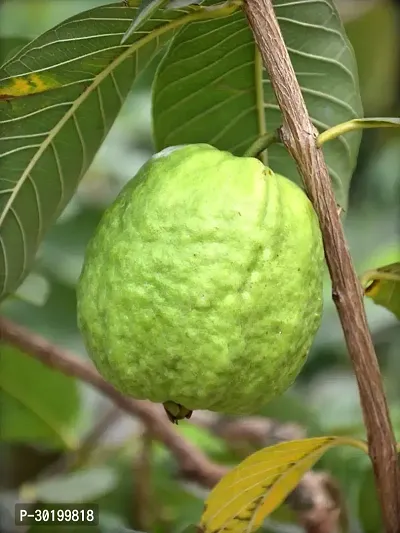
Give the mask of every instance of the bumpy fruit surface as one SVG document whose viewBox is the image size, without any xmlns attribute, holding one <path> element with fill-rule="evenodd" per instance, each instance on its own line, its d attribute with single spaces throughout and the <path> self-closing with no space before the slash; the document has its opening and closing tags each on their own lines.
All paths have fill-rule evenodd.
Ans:
<svg viewBox="0 0 400 533">
<path fill-rule="evenodd" d="M 185 410 L 206 409 L 233 414 L 251 413 L 290 386 L 301 369 L 320 323 L 322 308 L 323 249 L 317 217 L 310 202 L 302 190 L 288 179 L 274 173 L 255 158 L 240 158 L 200 143 L 167 149 L 150 159 L 127 185 L 106 212 L 88 248 L 78 288 L 78 311 L 79 323 L 88 351 L 101 374 L 122 392 L 137 398 L 181 406 Z"/>
</svg>

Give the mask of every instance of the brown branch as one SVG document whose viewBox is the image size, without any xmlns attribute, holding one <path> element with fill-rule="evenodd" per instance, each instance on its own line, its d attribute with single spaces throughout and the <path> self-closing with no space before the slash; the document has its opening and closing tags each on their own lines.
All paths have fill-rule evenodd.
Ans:
<svg viewBox="0 0 400 533">
<path fill-rule="evenodd" d="M 180 474 L 183 478 L 196 482 L 205 487 L 210 489 L 229 471 L 228 467 L 215 464 L 197 448 L 183 438 L 169 421 L 161 407 L 148 401 L 131 399 L 121 394 L 102 378 L 93 365 L 82 360 L 63 348 L 54 345 L 39 335 L 0 316 L 0 342 L 12 344 L 28 355 L 33 357 L 42 363 L 69 376 L 77 378 L 89 384 L 101 392 L 126 412 L 139 418 L 145 424 L 149 435 L 163 443 L 171 452 L 178 463 Z M 329 500 L 329 508 L 337 507 L 334 500 L 328 498 L 323 483 L 316 480 L 314 473 L 306 474 L 292 497 L 288 497 L 288 503 L 295 512 L 299 522 L 307 533 L 335 533 L 335 527 L 328 529 L 326 520 L 320 520 L 324 513 L 322 508 Z M 289 437 L 295 426 L 288 424 L 286 430 L 278 430 L 274 423 L 276 437 L 283 439 Z M 252 423 L 247 428 L 254 444 L 258 435 L 266 436 L 259 425 L 257 430 Z M 323 506 L 313 504 L 318 500 L 324 502 Z M 314 516 L 310 511 L 310 505 L 315 511 Z M 262 441 L 261 445 L 266 446 L 266 442 Z M 265 424 L 271 424 L 266 419 Z M 253 431 L 248 430 L 253 425 Z M 229 428 L 225 424 L 225 431 Z"/>
<path fill-rule="evenodd" d="M 135 459 L 133 468 L 134 486 L 132 502 L 133 518 L 133 526 L 143 531 L 152 531 L 155 518 L 155 512 L 153 496 L 152 477 L 152 455 L 153 441 L 145 425 L 141 438 L 141 449 L 139 455 Z"/>
<path fill-rule="evenodd" d="M 318 215 L 323 236 L 326 258 L 332 281 L 332 294 L 339 315 L 358 384 L 365 425 L 367 430 L 370 457 L 372 462 L 386 533 L 400 533 L 400 473 L 397 461 L 396 446 L 378 364 L 364 309 L 362 291 L 352 263 L 337 210 L 328 170 L 321 150 L 317 148 L 315 142 L 317 131 L 312 124 L 284 42 L 271 0 L 246 0 L 244 9 L 270 79 L 283 116 L 282 141 L 296 162 L 306 190 Z"/>
<path fill-rule="evenodd" d="M 300 483 L 287 499 L 287 503 L 296 513 L 300 525 L 302 525 L 307 533 L 335 533 L 342 529 L 341 523 L 347 524 L 347 517 L 341 492 L 337 484 L 329 474 L 322 472 L 309 471 L 303 477 Z"/>
</svg>

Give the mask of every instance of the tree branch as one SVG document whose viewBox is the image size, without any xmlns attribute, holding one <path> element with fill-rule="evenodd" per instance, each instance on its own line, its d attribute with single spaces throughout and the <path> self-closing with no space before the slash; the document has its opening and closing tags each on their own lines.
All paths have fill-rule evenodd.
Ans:
<svg viewBox="0 0 400 533">
<path fill-rule="evenodd" d="M 0 342 L 14 345 L 26 354 L 33 357 L 42 363 L 69 376 L 77 378 L 89 384 L 101 392 L 127 413 L 138 417 L 146 426 L 149 435 L 163 443 L 171 452 L 178 464 L 181 476 L 210 489 L 229 471 L 227 467 L 215 464 L 197 448 L 183 438 L 169 421 L 162 407 L 147 401 L 131 399 L 123 395 L 101 377 L 92 364 L 85 362 L 67 350 L 54 345 L 39 335 L 0 316 Z M 324 474 L 320 474 L 310 471 L 305 475 L 297 488 L 288 498 L 287 503 L 294 511 L 300 523 L 307 533 L 336 533 L 337 520 L 333 519 L 339 511 L 335 497 L 331 498 L 327 491 Z M 247 434 L 251 443 L 266 447 L 268 435 L 283 440 L 291 435 L 297 426 L 289 424 L 279 430 L 276 424 L 264 419 L 253 419 L 247 424 L 242 420 L 237 422 L 236 429 L 226 423 L 220 427 L 221 438 L 229 434 L 232 439 L 237 431 Z M 327 521 L 331 516 L 332 526 Z"/>
<path fill-rule="evenodd" d="M 367 430 L 370 457 L 372 462 L 386 533 L 400 533 L 400 473 L 397 459 L 396 446 L 377 360 L 364 309 L 362 292 L 347 246 L 339 217 L 327 167 L 321 150 L 316 147 L 317 131 L 312 124 L 284 42 L 271 0 L 246 0 L 244 9 L 270 79 L 283 116 L 282 141 L 296 162 L 306 190 L 318 215 L 324 240 L 325 254 L 332 281 L 332 293 L 342 326 L 358 384 L 365 425 Z"/>
</svg>

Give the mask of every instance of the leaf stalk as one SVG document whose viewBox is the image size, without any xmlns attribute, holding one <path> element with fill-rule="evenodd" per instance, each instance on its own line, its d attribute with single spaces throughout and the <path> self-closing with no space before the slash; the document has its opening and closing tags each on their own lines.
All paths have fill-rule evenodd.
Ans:
<svg viewBox="0 0 400 533">
<path fill-rule="evenodd" d="M 356 119 L 339 124 L 329 129 L 318 135 L 316 142 L 317 146 L 320 147 L 325 143 L 338 137 L 346 133 L 362 129 L 382 128 L 395 127 L 400 127 L 400 118 L 370 118 L 366 119 Z"/>
<path fill-rule="evenodd" d="M 272 133 L 267 133 L 263 135 L 256 139 L 244 153 L 242 157 L 258 157 L 270 146 L 274 143 L 280 142 L 279 133 L 276 131 Z"/>
</svg>

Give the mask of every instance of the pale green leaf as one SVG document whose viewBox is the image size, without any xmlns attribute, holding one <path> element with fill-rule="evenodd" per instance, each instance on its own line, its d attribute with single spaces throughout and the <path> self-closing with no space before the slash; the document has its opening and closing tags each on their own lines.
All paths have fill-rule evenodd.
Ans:
<svg viewBox="0 0 400 533">
<path fill-rule="evenodd" d="M 17 290 L 14 296 L 19 299 L 32 304 L 36 306 L 43 306 L 46 302 L 50 292 L 50 285 L 46 278 L 36 273 L 31 272 Z"/>
<path fill-rule="evenodd" d="M 114 469 L 109 467 L 95 467 L 85 469 L 70 473 L 57 475 L 47 479 L 44 479 L 36 484 L 28 484 L 23 487 L 23 492 L 30 494 L 42 502 L 47 503 L 83 503 L 91 501 L 103 496 L 108 493 L 116 487 L 118 482 L 118 476 Z"/>
</svg>

